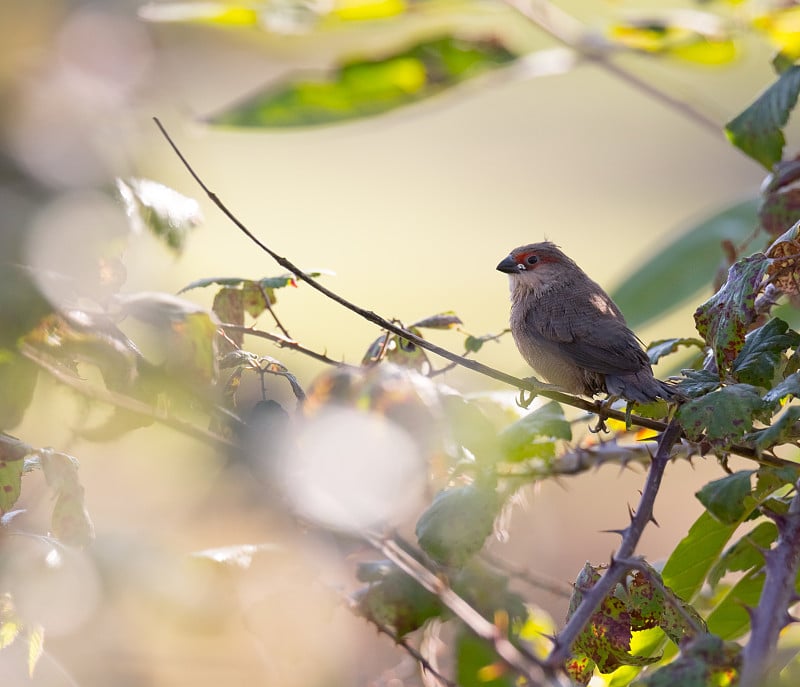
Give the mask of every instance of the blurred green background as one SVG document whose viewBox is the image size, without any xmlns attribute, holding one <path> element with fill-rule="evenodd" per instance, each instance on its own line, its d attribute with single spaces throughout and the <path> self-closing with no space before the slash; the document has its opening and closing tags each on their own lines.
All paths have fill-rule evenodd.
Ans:
<svg viewBox="0 0 800 687">
<path fill-rule="evenodd" d="M 190 24 L 149 24 L 138 19 L 139 2 L 4 0 L 0 6 L 0 250 L 14 262 L 79 267 L 78 256 L 126 225 L 120 206 L 106 194 L 116 175 L 149 177 L 198 200 L 205 218 L 178 259 L 148 233 L 134 236 L 120 249 L 127 276 L 122 291 L 176 291 L 195 279 L 212 276 L 257 278 L 283 273 L 224 219 L 188 176 L 150 119 L 158 116 L 208 185 L 270 247 L 306 269 L 323 268 L 336 272 L 324 282 L 358 305 L 409 323 L 436 312 L 455 310 L 473 335 L 498 332 L 508 324 L 508 283 L 494 268 L 513 246 L 547 238 L 557 243 L 609 291 L 699 220 L 756 195 L 765 171 L 728 144 L 721 127 L 771 82 L 770 49 L 763 41 L 744 38 L 735 63 L 713 67 L 639 56 L 619 57 L 619 64 L 719 122 L 716 136 L 591 63 L 554 77 L 486 79 L 383 116 L 315 129 L 260 131 L 209 128 L 201 120 L 298 69 L 314 73 L 342 56 L 380 54 L 445 30 L 496 35 L 522 52 L 556 45 L 513 11 L 500 3 L 450 3 L 388 21 L 299 28 L 285 34 Z M 321 570 L 332 585 L 351 584 L 337 546 L 289 525 L 264 495 L 223 465 L 210 449 L 161 427 L 140 429 L 113 443 L 89 443 L 74 431 L 96 408 L 43 376 L 30 409 L 14 433 L 31 445 L 56 447 L 76 455 L 98 539 L 91 552 L 29 581 L 30 606 L 46 616 L 46 652 L 31 681 L 38 685 L 215 685 L 416 684 L 412 664 L 390 642 L 330 600 L 315 578 Z M 567 582 L 586 561 L 604 562 L 618 541 L 597 531 L 623 527 L 643 481 L 643 471 L 609 468 L 530 490 L 511 516 L 508 543 L 494 541 L 490 550 L 516 564 Z M 334 358 L 357 364 L 377 333 L 373 327 L 303 286 L 280 291 L 278 313 L 295 339 Z M 713 460 L 671 465 L 655 511 L 661 527 L 648 529 L 641 550 L 652 562 L 664 557 L 702 510 L 692 492 L 722 471 Z M 261 541 L 276 546 L 229 584 L 230 597 L 218 596 L 217 572 L 185 556 L 200 549 Z M 651 2 L 558 2 L 598 33 L 629 10 L 652 11 L 676 5 Z M 694 334 L 691 311 L 712 292 L 708 290 L 637 332 L 645 340 Z M 21 507 L 29 527 L 46 529 L 47 487 L 35 476 L 24 480 Z M 518 376 L 529 372 L 507 336 L 479 352 L 480 360 Z M 256 341 L 251 347 L 282 360 L 306 386 L 323 367 L 309 359 Z M 1 327 L 13 330 L 28 311 L 14 280 L 5 275 Z M 25 662 L 16 646 L 0 652 L 0 683 L 25 684 Z M 484 378 L 458 369 L 444 379 L 464 391 L 500 388 Z M 566 600 L 538 593 L 541 603 L 561 623 Z M 292 402 L 288 388 L 277 380 L 269 392 L 284 405 Z M 463 338 L 444 331 L 435 341 L 459 351 Z M 701 267 L 688 261 L 671 275 L 676 283 Z M 211 291 L 192 291 L 188 297 L 210 307 Z"/>
</svg>

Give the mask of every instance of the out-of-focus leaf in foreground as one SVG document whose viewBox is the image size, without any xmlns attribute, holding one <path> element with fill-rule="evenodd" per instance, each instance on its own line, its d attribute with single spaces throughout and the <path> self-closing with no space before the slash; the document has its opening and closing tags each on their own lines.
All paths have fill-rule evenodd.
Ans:
<svg viewBox="0 0 800 687">
<path fill-rule="evenodd" d="M 311 79 L 298 76 L 281 85 L 269 88 L 207 119 L 211 124 L 234 127 L 265 128 L 286 128 L 325 125 L 381 114 L 435 95 L 468 79 L 514 60 L 516 56 L 497 39 L 471 39 L 446 36 L 418 43 L 407 49 L 375 59 L 360 58 L 343 63 L 326 78 Z"/>
<path fill-rule="evenodd" d="M 610 36 L 612 40 L 630 49 L 651 54 L 661 54 L 700 64 L 725 64 L 735 59 L 737 55 L 736 45 L 728 31 L 719 17 L 705 12 L 681 10 L 667 11 L 663 16 L 648 16 L 624 20 L 613 25 L 610 31 Z"/>
</svg>

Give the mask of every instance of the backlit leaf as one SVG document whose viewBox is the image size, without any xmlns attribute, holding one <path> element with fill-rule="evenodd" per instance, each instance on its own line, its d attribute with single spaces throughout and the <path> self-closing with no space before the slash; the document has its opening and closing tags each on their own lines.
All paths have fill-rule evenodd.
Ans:
<svg viewBox="0 0 800 687">
<path fill-rule="evenodd" d="M 692 337 L 683 337 L 679 338 L 664 339 L 652 342 L 648 347 L 646 352 L 652 365 L 654 365 L 664 356 L 674 353 L 681 347 L 696 347 L 702 350 L 705 346 L 705 342 L 700 339 Z"/>
<path fill-rule="evenodd" d="M 315 80 L 298 78 L 280 86 L 272 87 L 209 118 L 210 124 L 236 127 L 275 128 L 313 126 L 335 123 L 384 113 L 435 95 L 471 77 L 514 60 L 516 56 L 496 39 L 480 40 L 447 36 L 422 42 L 404 50 L 382 58 L 353 60 L 343 64 L 328 77 Z"/>
<path fill-rule="evenodd" d="M 449 311 L 431 316 L 417 322 L 412 325 L 414 327 L 436 329 L 451 329 L 464 323 L 453 311 Z"/>
<path fill-rule="evenodd" d="M 199 205 L 196 200 L 189 198 L 162 184 L 148 179 L 130 178 L 126 180 L 117 179 L 117 189 L 124 203 L 133 230 L 141 232 L 146 229 L 165 242 L 168 247 L 177 253 L 181 253 L 189 232 L 202 222 L 202 216 Z"/>
<path fill-rule="evenodd" d="M 747 611 L 747 607 L 756 607 L 759 602 L 764 583 L 764 573 L 757 570 L 751 570 L 736 583 L 709 615 L 707 619 L 709 630 L 723 639 L 735 639 L 750 631 L 750 617 Z"/>
<path fill-rule="evenodd" d="M 535 445 L 544 438 L 572 440 L 571 424 L 565 419 L 563 408 L 557 402 L 550 402 L 526 415 L 502 431 L 499 437 L 506 459 L 514 461 L 537 455 Z M 547 442 L 548 446 L 552 446 L 552 442 Z"/>
</svg>

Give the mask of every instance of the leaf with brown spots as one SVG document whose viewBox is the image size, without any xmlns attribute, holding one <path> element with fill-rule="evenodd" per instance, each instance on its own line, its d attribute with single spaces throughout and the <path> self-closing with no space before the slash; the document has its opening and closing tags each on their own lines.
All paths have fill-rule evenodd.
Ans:
<svg viewBox="0 0 800 687">
<path fill-rule="evenodd" d="M 737 261 L 729 270 L 727 280 L 718 292 L 696 310 L 694 316 L 697 329 L 714 352 L 720 375 L 726 371 L 739 354 L 750 326 L 756 319 L 755 299 L 761 289 L 765 274 L 769 267 L 770 261 L 764 254 L 758 253 Z"/>
<path fill-rule="evenodd" d="M 746 432 L 752 431 L 754 419 L 770 420 L 764 415 L 770 415 L 768 405 L 761 397 L 755 387 L 745 384 L 736 384 L 722 388 L 690 401 L 681 406 L 676 416 L 689 441 L 698 441 L 704 438 L 716 447 L 726 448 L 743 437 Z"/>
<path fill-rule="evenodd" d="M 765 254 L 771 259 L 768 271 L 769 276 L 777 288 L 787 295 L 800 295 L 800 222 L 796 222 L 792 227 L 773 242 Z"/>
</svg>

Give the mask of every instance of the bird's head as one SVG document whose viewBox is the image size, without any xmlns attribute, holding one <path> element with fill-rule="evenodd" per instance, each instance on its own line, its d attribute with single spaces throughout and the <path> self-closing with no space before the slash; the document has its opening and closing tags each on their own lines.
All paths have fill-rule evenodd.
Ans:
<svg viewBox="0 0 800 687">
<path fill-rule="evenodd" d="M 509 274 L 512 293 L 519 288 L 537 293 L 541 293 L 570 280 L 570 276 L 576 273 L 581 274 L 580 268 L 554 244 L 549 241 L 521 246 L 512 250 L 509 255 L 498 264 L 496 270 Z"/>
</svg>

